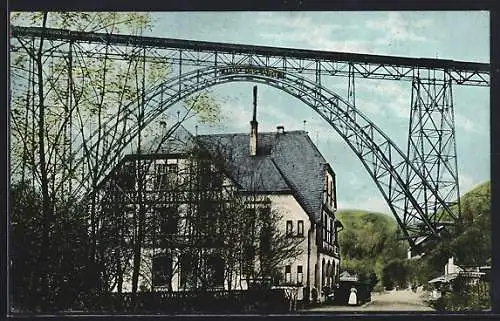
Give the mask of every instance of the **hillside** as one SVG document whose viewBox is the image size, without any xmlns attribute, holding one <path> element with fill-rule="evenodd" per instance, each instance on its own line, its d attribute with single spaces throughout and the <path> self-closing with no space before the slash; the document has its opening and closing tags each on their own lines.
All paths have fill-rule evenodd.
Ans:
<svg viewBox="0 0 500 321">
<path fill-rule="evenodd" d="M 339 210 L 336 214 L 337 218 L 342 222 L 344 228 L 339 234 L 339 241 L 342 255 L 349 259 L 363 259 L 367 257 L 374 258 L 383 251 L 383 247 L 389 236 L 393 235 L 396 231 L 397 227 L 396 221 L 390 216 L 384 214 L 371 212 L 360 210 Z"/>
<path fill-rule="evenodd" d="M 468 266 L 483 265 L 491 259 L 491 222 L 490 218 L 491 212 L 490 204 L 491 198 L 491 185 L 489 181 L 477 186 L 470 191 L 461 196 L 462 220 L 451 231 L 451 237 L 443 241 L 434 249 L 428 255 L 427 261 L 433 265 L 435 269 L 445 264 L 445 257 L 454 256 L 457 264 L 464 266 Z"/>
<path fill-rule="evenodd" d="M 353 273 L 357 273 L 364 280 L 369 281 L 374 285 L 383 279 L 384 269 L 391 265 L 397 265 L 399 270 L 403 269 L 408 247 L 406 242 L 399 240 L 398 227 L 396 220 L 390 215 L 359 210 L 339 210 L 336 215 L 345 228 L 339 232 L 339 241 L 341 257 L 341 271 L 346 270 Z M 413 263 L 416 274 L 413 278 L 418 278 L 421 284 L 442 273 L 442 267 L 450 256 L 454 256 L 458 264 L 469 265 L 482 265 L 488 262 L 491 255 L 490 197 L 490 182 L 484 182 L 461 196 L 462 223 L 457 225 L 452 231 L 453 236 L 449 240 L 444 240 L 421 260 Z"/>
<path fill-rule="evenodd" d="M 347 271 L 358 274 L 361 281 L 368 281 L 373 287 L 382 277 L 382 272 L 386 262 L 390 261 L 396 258 L 403 259 L 406 257 L 406 249 L 405 242 L 398 240 L 397 223 L 391 216 L 380 213 L 376 213 L 360 210 L 339 210 L 336 214 L 338 219 L 342 222 L 344 229 L 339 232 L 339 241 L 341 257 L 341 271 Z"/>
</svg>

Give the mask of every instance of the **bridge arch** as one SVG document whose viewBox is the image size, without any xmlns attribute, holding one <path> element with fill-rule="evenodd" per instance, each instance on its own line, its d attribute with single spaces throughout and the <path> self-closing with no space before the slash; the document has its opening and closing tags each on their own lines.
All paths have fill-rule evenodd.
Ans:
<svg viewBox="0 0 500 321">
<path fill-rule="evenodd" d="M 358 157 L 382 194 L 412 248 L 416 245 L 414 235 L 422 235 L 422 226 L 431 235 L 438 235 L 437 224 L 428 219 L 412 194 L 414 190 L 403 177 L 419 177 L 434 195 L 443 209 L 452 217 L 456 217 L 441 198 L 434 187 L 430 185 L 394 142 L 376 125 L 339 95 L 328 89 L 304 77 L 299 73 L 294 73 L 248 65 L 221 66 L 215 66 L 194 70 L 168 79 L 148 92 L 145 99 L 147 105 L 142 126 L 135 125 L 130 131 L 122 146 L 117 146 L 117 153 L 122 153 L 125 148 L 141 130 L 151 123 L 155 118 L 179 101 L 203 89 L 231 82 L 253 82 L 272 86 L 285 92 L 305 103 L 323 118 L 339 134 Z M 122 115 L 123 119 L 127 119 L 133 111 L 131 109 L 128 114 Z M 409 201 L 405 207 L 405 200 Z"/>
</svg>

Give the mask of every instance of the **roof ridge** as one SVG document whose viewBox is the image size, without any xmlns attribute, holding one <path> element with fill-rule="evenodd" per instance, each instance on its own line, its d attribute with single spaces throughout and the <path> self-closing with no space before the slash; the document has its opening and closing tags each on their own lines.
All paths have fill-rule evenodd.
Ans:
<svg viewBox="0 0 500 321">
<path fill-rule="evenodd" d="M 234 132 L 232 133 L 227 133 L 207 134 L 200 134 L 196 136 L 200 136 L 207 137 L 210 136 L 221 136 L 240 135 L 250 135 L 250 133 L 242 132 Z M 258 134 L 273 134 L 280 135 L 290 133 L 307 133 L 306 131 L 302 130 L 292 130 L 290 131 L 286 131 L 283 133 L 278 133 L 274 131 L 258 132 Z"/>
</svg>

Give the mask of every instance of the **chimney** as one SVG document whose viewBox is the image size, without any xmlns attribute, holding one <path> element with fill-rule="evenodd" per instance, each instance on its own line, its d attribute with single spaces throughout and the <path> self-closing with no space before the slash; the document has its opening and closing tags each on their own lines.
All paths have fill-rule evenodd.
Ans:
<svg viewBox="0 0 500 321">
<path fill-rule="evenodd" d="M 250 141 L 250 155 L 252 156 L 256 156 L 257 151 L 257 147 L 258 123 L 256 119 L 257 99 L 257 86 L 253 86 L 253 118 L 250 122 L 251 126 Z"/>
</svg>

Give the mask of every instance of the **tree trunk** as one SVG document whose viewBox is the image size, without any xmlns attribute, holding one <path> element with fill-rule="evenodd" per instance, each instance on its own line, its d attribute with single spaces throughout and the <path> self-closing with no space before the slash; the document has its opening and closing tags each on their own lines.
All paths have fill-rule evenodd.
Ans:
<svg viewBox="0 0 500 321">
<path fill-rule="evenodd" d="M 42 55 L 44 38 L 42 34 L 38 52 L 36 59 L 38 82 L 38 97 L 39 101 L 38 108 L 38 145 L 40 168 L 42 199 L 42 215 L 43 219 L 42 230 L 42 245 L 40 255 L 41 289 L 42 293 L 41 294 L 42 302 L 48 299 L 49 293 L 49 278 L 50 270 L 48 267 L 48 262 L 50 262 L 50 231 L 52 215 L 51 210 L 51 202 L 49 192 L 49 186 L 45 148 L 45 117 L 44 94 L 43 64 L 42 59 Z M 45 12 L 43 16 L 43 23 L 42 28 L 45 28 L 47 19 L 47 12 Z"/>
</svg>

